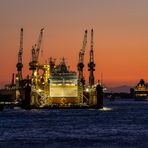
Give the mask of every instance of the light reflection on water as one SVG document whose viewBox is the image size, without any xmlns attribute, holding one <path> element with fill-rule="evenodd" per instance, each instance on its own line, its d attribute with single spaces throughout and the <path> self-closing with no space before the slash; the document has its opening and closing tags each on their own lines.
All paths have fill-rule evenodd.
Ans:
<svg viewBox="0 0 148 148">
<path fill-rule="evenodd" d="M 0 147 L 61 147 L 66 148 L 73 147 L 71 148 L 82 147 L 89 148 L 96 147 L 94 148 L 103 147 L 148 147 L 147 138 L 148 140 L 148 102 L 136 102 L 132 100 L 130 101 L 120 101 L 122 100 L 110 102 L 108 101 L 104 101 L 104 108 L 99 110 L 94 109 L 92 110 L 87 109 L 51 110 L 30 110 L 16 109 L 14 110 L 6 109 L 2 112 L 0 112 Z"/>
<path fill-rule="evenodd" d="M 101 109 L 98 110 L 105 111 L 109 111 L 113 109 L 109 107 L 104 107 Z"/>
</svg>

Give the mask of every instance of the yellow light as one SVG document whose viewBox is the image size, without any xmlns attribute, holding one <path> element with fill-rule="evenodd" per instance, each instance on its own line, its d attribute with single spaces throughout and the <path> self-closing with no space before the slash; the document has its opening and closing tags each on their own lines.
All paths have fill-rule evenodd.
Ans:
<svg viewBox="0 0 148 148">
<path fill-rule="evenodd" d="M 38 89 L 38 92 L 41 92 L 41 89 Z"/>
<path fill-rule="evenodd" d="M 34 76 L 37 76 L 37 71 L 35 71 L 34 74 Z"/>
<path fill-rule="evenodd" d="M 86 88 L 86 92 L 89 92 L 89 90 L 90 89 Z"/>
</svg>

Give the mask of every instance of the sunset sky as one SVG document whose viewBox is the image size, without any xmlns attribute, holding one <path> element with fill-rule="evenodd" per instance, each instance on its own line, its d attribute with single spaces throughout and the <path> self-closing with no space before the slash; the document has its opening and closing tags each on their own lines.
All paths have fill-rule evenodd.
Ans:
<svg viewBox="0 0 148 148">
<path fill-rule="evenodd" d="M 12 73 L 16 73 L 17 54 L 19 46 L 19 40 L 20 28 L 23 27 L 24 31 L 23 72 L 24 78 L 29 72 L 29 68 L 28 64 L 31 58 L 31 48 L 37 41 L 40 29 L 44 27 L 43 46 L 43 56 L 40 56 L 40 61 L 43 63 L 51 56 L 57 59 L 56 63 L 59 63 L 60 59 L 64 56 L 68 65 L 70 65 L 71 70 L 77 70 L 76 66 L 78 62 L 78 55 L 79 51 L 82 46 L 82 42 L 84 31 L 88 28 L 88 42 L 85 57 L 85 77 L 88 82 L 88 77 L 87 66 L 89 57 L 90 43 L 90 30 L 94 28 L 94 51 L 96 67 L 95 76 L 96 82 L 100 77 L 102 72 L 103 76 L 103 81 L 106 86 L 115 86 L 127 84 L 128 85 L 135 85 L 142 78 L 148 83 L 148 0 L 0 0 L 0 67 L 1 71 L 0 76 L 0 85 L 11 82 Z"/>
</svg>

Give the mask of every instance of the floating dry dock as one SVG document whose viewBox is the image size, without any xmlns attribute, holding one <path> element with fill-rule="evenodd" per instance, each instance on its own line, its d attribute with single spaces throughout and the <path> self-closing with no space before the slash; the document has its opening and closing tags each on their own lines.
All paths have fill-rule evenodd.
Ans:
<svg viewBox="0 0 148 148">
<path fill-rule="evenodd" d="M 22 70 L 23 66 L 22 62 L 23 48 L 23 30 L 21 27 L 20 34 L 20 45 L 18 53 L 18 62 L 16 66 L 17 67 L 17 71 L 15 85 L 15 101 L 19 103 L 17 105 L 27 109 L 36 108 L 103 108 L 103 103 L 102 88 L 101 84 L 95 84 L 94 76 L 95 66 L 94 62 L 93 39 L 93 30 L 91 30 L 90 54 L 90 59 L 88 63 L 88 69 L 90 74 L 89 77 L 89 84 L 87 88 L 85 86 L 85 79 L 83 74 L 84 62 L 84 55 L 87 42 L 87 30 L 85 31 L 83 41 L 82 47 L 79 53 L 79 58 L 77 66 L 78 70 L 78 76 L 76 72 L 70 70 L 66 63 L 63 57 L 59 64 L 56 64 L 54 59 L 51 56 L 47 64 L 40 64 L 39 60 L 40 49 L 42 41 L 43 32 L 44 28 L 40 30 L 38 41 L 32 48 L 31 53 L 32 53 L 31 57 L 31 61 L 29 63 L 30 68 L 29 68 L 32 72 L 31 76 L 25 79 L 22 78 Z"/>
</svg>

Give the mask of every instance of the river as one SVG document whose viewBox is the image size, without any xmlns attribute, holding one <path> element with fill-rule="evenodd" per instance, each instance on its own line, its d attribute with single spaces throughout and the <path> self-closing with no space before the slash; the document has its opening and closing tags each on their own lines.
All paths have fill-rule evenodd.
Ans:
<svg viewBox="0 0 148 148">
<path fill-rule="evenodd" d="M 104 103 L 104 109 L 100 110 L 92 109 L 79 109 L 41 110 L 32 109 L 34 110 L 12 109 L 4 109 L 4 111 L 0 112 L 0 147 L 15 148 L 29 148 L 27 147 L 46 148 L 79 148 L 83 147 L 88 148 L 102 148 L 106 147 L 112 148 L 137 147 L 141 148 L 148 147 L 148 102 L 144 101 L 122 100 L 109 101 L 105 100 Z"/>
</svg>

